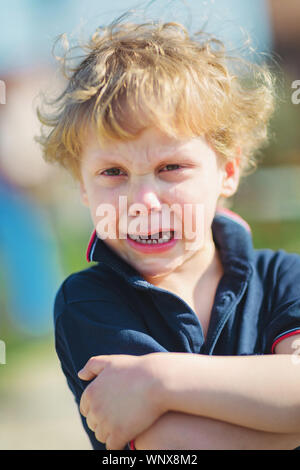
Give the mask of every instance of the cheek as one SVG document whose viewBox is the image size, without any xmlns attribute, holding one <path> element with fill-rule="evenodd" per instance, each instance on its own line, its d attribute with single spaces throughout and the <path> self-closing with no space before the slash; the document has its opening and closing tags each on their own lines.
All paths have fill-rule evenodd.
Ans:
<svg viewBox="0 0 300 470">
<path fill-rule="evenodd" d="M 91 215 L 95 228 L 99 222 L 105 218 L 108 222 L 112 222 L 114 220 L 118 220 L 119 194 L 115 191 L 107 191 L 99 188 L 95 188 L 91 193 L 90 198 L 90 203 Z"/>
<path fill-rule="evenodd" d="M 180 203 L 188 203 L 192 204 L 201 203 L 211 205 L 219 196 L 220 189 L 220 185 L 219 176 L 214 168 L 207 168 L 200 177 L 196 177 L 187 181 L 180 185 L 175 186 L 172 191 L 172 198 L 176 199 Z"/>
<path fill-rule="evenodd" d="M 199 193 L 199 187 L 197 192 L 195 185 L 190 181 L 188 185 L 186 182 L 183 184 L 179 184 L 174 187 L 169 192 L 168 204 L 173 205 L 175 209 L 173 209 L 176 214 L 176 219 L 180 221 L 178 226 L 175 226 L 178 230 L 180 226 L 181 233 L 184 238 L 192 231 L 194 232 L 196 228 L 197 211 L 201 213 L 203 204 L 202 203 L 203 199 Z"/>
<path fill-rule="evenodd" d="M 206 189 L 203 184 L 198 182 L 191 181 L 186 184 L 176 185 L 169 193 L 170 198 L 173 203 L 177 203 L 183 206 L 185 204 L 194 204 L 199 202 L 203 202 L 205 199 Z"/>
<path fill-rule="evenodd" d="M 218 189 L 216 180 L 211 181 L 208 177 L 203 179 L 195 181 L 190 181 L 189 184 L 175 186 L 170 193 L 170 199 L 181 206 L 183 225 L 184 223 L 185 230 L 190 230 L 196 232 L 203 228 L 205 233 L 211 225 L 215 213 L 217 200 L 218 200 Z"/>
</svg>

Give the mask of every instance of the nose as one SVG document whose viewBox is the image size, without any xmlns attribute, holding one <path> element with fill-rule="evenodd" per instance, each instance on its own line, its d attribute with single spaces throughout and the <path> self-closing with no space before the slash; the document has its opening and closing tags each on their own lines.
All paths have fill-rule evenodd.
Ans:
<svg viewBox="0 0 300 470">
<path fill-rule="evenodd" d="M 156 193 L 153 191 L 147 191 L 143 196 L 143 200 L 145 205 L 150 211 L 155 210 L 160 210 L 161 206 L 161 205 Z"/>
<path fill-rule="evenodd" d="M 157 189 L 152 186 L 154 185 L 146 184 L 140 184 L 134 188 L 131 192 L 130 197 L 128 203 L 129 203 L 129 207 L 134 204 L 142 204 L 146 208 L 147 212 L 157 211 L 161 211 L 161 204 Z"/>
</svg>

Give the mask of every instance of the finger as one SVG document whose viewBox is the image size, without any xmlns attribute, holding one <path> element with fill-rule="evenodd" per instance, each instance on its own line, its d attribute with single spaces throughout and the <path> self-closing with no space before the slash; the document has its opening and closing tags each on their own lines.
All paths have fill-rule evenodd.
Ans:
<svg viewBox="0 0 300 470">
<path fill-rule="evenodd" d="M 105 444 L 106 442 L 106 450 L 123 450 L 127 442 L 123 442 L 110 434 L 109 434 L 106 439 Z"/>
<path fill-rule="evenodd" d="M 88 414 L 89 410 L 89 401 L 86 393 L 85 392 L 87 391 L 84 391 L 81 397 L 80 404 L 80 408 L 79 406 L 80 412 L 85 418 Z"/>
<path fill-rule="evenodd" d="M 98 423 L 95 421 L 91 415 L 91 413 L 88 413 L 87 417 L 86 418 L 86 422 L 90 430 L 91 430 L 95 432 Z"/>
<path fill-rule="evenodd" d="M 78 373 L 79 378 L 83 380 L 90 380 L 96 376 L 104 369 L 107 364 L 109 360 L 109 356 L 108 356 L 102 355 L 104 356 L 97 356 L 91 357 L 85 365 Z"/>
<path fill-rule="evenodd" d="M 103 426 L 99 425 L 96 425 L 95 431 L 94 431 L 96 439 L 100 442 L 104 444 L 105 444 L 107 439 L 108 433 L 104 431 L 104 430 Z"/>
</svg>

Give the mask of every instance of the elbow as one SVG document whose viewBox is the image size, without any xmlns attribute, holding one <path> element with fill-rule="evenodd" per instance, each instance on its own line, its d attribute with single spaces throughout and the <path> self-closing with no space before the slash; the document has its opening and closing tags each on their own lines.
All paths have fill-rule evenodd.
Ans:
<svg viewBox="0 0 300 470">
<path fill-rule="evenodd" d="M 163 415 L 145 431 L 135 438 L 135 448 L 138 450 L 184 450 L 188 449 L 182 441 L 182 434 L 178 427 L 174 421 L 174 417 L 176 417 L 176 413 L 168 412 Z"/>
<path fill-rule="evenodd" d="M 283 406 L 280 411 L 276 420 L 272 425 L 273 430 L 272 428 L 271 432 L 276 432 L 286 434 L 300 435 L 300 405 L 295 405 L 293 406 Z"/>
<path fill-rule="evenodd" d="M 293 407 L 290 413 L 290 417 L 289 424 L 290 424 L 289 428 L 289 432 L 300 435 L 300 404 L 299 404 L 295 407 Z"/>
<path fill-rule="evenodd" d="M 190 421 L 191 416 L 186 417 L 184 414 L 177 412 L 169 411 L 163 415 L 145 431 L 135 438 L 135 446 L 137 450 L 180 450 L 203 449 L 203 447 L 198 446 L 198 442 L 191 444 L 190 440 L 191 432 L 183 432 L 188 429 L 186 420 Z"/>
<path fill-rule="evenodd" d="M 135 440 L 135 446 L 136 450 L 178 450 L 178 448 L 169 436 L 163 435 L 161 433 L 155 434 L 150 428 L 146 431 L 138 436 Z"/>
</svg>

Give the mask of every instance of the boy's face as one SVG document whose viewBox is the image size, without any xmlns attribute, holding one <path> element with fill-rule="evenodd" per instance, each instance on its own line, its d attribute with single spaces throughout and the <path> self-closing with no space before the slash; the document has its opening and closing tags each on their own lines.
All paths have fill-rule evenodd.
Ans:
<svg viewBox="0 0 300 470">
<path fill-rule="evenodd" d="M 201 251 L 205 251 L 212 242 L 211 226 L 219 196 L 229 197 L 236 191 L 239 179 L 239 159 L 235 158 L 226 164 L 215 152 L 203 137 L 176 139 L 167 136 L 155 128 L 149 128 L 132 142 L 116 142 L 102 148 L 92 131 L 83 146 L 81 166 L 81 181 L 80 186 L 83 203 L 90 208 L 92 219 L 98 235 L 118 254 L 147 278 L 164 276 L 172 272 Z M 146 234 L 153 237 L 151 243 L 144 243 L 141 239 L 133 240 L 127 235 Z M 163 231 L 170 231 L 172 239 L 168 241 L 168 234 Z M 104 233 L 110 228 L 108 237 Z M 171 207 L 175 208 L 173 214 L 170 211 Z"/>
</svg>

